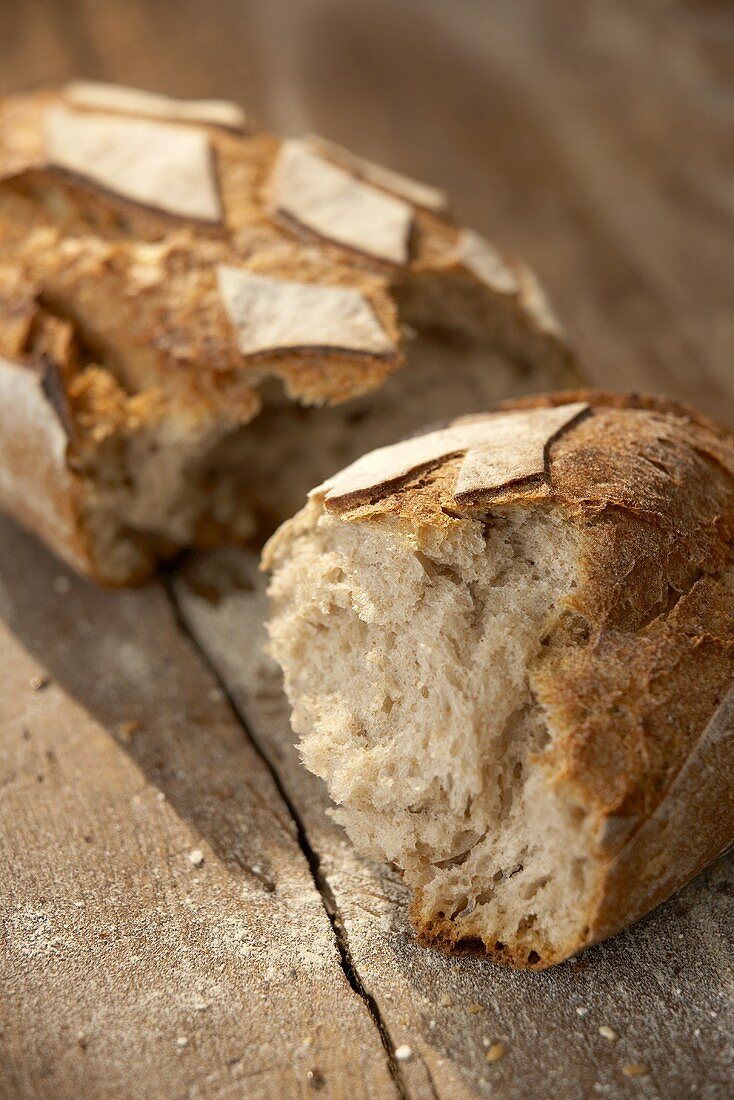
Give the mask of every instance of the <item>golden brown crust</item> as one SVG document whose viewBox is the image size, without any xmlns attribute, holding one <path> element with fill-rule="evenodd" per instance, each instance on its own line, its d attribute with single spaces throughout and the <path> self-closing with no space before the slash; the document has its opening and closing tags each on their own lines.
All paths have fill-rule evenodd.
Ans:
<svg viewBox="0 0 734 1100">
<path fill-rule="evenodd" d="M 301 241 L 302 232 L 312 237 L 312 230 L 285 222 L 272 202 L 272 177 L 282 144 L 266 134 L 224 132 L 220 127 L 155 121 L 181 135 L 187 129 L 205 137 L 211 148 L 224 213 L 221 224 L 208 230 L 194 219 L 174 216 L 168 209 L 110 190 L 94 179 L 55 164 L 44 142 L 48 113 L 61 110 L 88 123 L 92 116 L 103 124 L 108 115 L 74 107 L 61 90 L 8 99 L 0 107 L 0 224 L 0 259 L 10 259 L 42 293 L 56 298 L 92 337 L 127 352 L 126 358 L 142 361 L 139 372 L 132 367 L 133 385 L 148 385 L 175 373 L 175 386 L 185 384 L 186 373 L 246 371 L 259 378 L 264 372 L 287 377 L 293 397 L 308 400 L 340 400 L 378 385 L 385 373 L 385 356 L 363 356 L 356 373 L 353 352 L 343 364 L 336 354 L 315 373 L 311 360 L 324 358 L 319 341 L 283 360 L 279 347 L 250 361 L 241 354 L 216 285 L 215 269 L 218 264 L 238 265 L 253 273 L 324 286 L 350 287 L 366 295 L 393 346 L 390 370 L 401 362 L 392 282 L 410 282 L 418 272 L 434 272 L 444 281 L 459 275 L 459 229 L 446 217 L 412 206 L 410 253 L 396 274 L 378 260 L 323 236 L 318 247 Z M 496 311 L 503 297 L 473 276 L 467 296 L 478 313 L 488 304 Z M 507 313 L 522 315 L 525 308 L 522 292 L 505 294 Z M 323 153 L 312 153 L 327 169 L 335 166 Z M 541 334 L 550 348 L 563 342 L 548 333 Z M 177 333 L 175 343 L 159 339 L 166 330 Z M 529 332 L 535 324 L 531 310 L 525 320 Z M 116 311 L 99 308 L 115 300 Z M 301 367 L 307 377 L 300 386 Z M 371 187 L 355 177 L 361 188 Z"/>
<path fill-rule="evenodd" d="M 457 305 L 445 324 L 470 325 L 510 355 L 555 364 L 562 384 L 573 360 L 560 334 L 547 325 L 531 285 L 518 276 L 510 288 L 491 285 L 463 265 L 462 233 L 429 190 L 362 162 L 315 138 L 300 143 L 316 170 L 310 203 L 303 204 L 296 189 L 279 195 L 276 168 L 288 143 L 248 128 L 233 105 L 183 103 L 97 85 L 74 85 L 0 100 L 0 351 L 19 361 L 37 362 L 24 328 L 39 309 L 67 325 L 85 354 L 68 362 L 62 377 L 72 409 L 80 405 L 86 416 L 74 424 L 78 446 L 88 451 L 102 428 L 94 418 L 109 407 L 118 419 L 126 399 L 136 402 L 134 416 L 175 407 L 193 419 L 222 416 L 229 423 L 246 424 L 260 409 L 259 385 L 267 376 L 281 379 L 289 399 L 308 404 L 338 403 L 373 390 L 403 363 L 403 345 L 419 283 L 429 279 Z M 302 312 L 305 323 L 295 333 L 287 294 L 277 325 L 255 308 L 239 319 L 222 292 L 222 269 L 317 291 L 330 301 Z M 389 258 L 361 246 L 376 232 Z M 324 212 L 339 217 L 340 234 L 330 239 Z M 2 294 L 11 269 L 23 292 Z M 100 386 L 99 370 L 109 373 L 107 386 Z M 333 178 L 349 186 L 328 189 Z M 97 398 L 106 392 L 103 411 Z"/>
<path fill-rule="evenodd" d="M 730 794 L 734 767 L 734 714 L 731 691 L 734 680 L 734 436 L 687 406 L 656 398 L 582 392 L 505 403 L 508 412 L 582 402 L 590 407 L 549 440 L 544 481 L 517 482 L 462 502 L 455 493 L 464 455 L 454 455 L 402 478 L 400 485 L 383 484 L 364 491 L 360 501 L 325 503 L 351 523 L 396 513 L 418 528 L 451 523 L 454 516 L 510 507 L 557 506 L 579 527 L 581 580 L 548 633 L 542 654 L 531 670 L 531 683 L 553 733 L 553 748 L 545 759 L 552 781 L 566 789 L 594 827 L 597 836 L 598 892 L 580 939 L 530 960 L 525 943 L 483 946 L 494 957 L 520 966 L 547 966 L 635 920 L 682 885 L 734 841 L 734 803 Z M 413 911 L 422 940 L 447 949 L 475 950 L 477 943 L 460 944 L 452 921 L 421 924 L 419 898 Z"/>
</svg>

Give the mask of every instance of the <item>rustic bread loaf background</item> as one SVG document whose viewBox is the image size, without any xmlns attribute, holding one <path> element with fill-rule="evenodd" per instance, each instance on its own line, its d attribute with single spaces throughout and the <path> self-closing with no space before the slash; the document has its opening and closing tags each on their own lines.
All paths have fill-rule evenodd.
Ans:
<svg viewBox="0 0 734 1100">
<path fill-rule="evenodd" d="M 669 895 L 734 842 L 734 438 L 684 406 L 661 400 L 580 392 L 513 403 L 369 454 L 315 490 L 305 508 L 272 537 L 264 561 L 273 571 L 272 651 L 282 667 L 306 766 L 327 780 L 340 820 L 363 853 L 398 864 L 414 893 L 412 917 L 420 941 L 454 951 L 480 951 L 517 966 L 547 967 L 636 920 Z"/>
<path fill-rule="evenodd" d="M 570 352 L 532 272 L 452 221 L 442 192 L 392 173 L 318 137 L 284 141 L 253 129 L 237 106 L 216 101 L 184 102 L 107 85 L 76 83 L 63 89 L 9 98 L 0 104 L 0 505 L 36 531 L 74 565 L 107 582 L 122 583 L 146 576 L 157 560 L 190 543 L 246 538 L 293 513 L 309 487 L 366 449 L 430 420 L 485 406 L 499 396 L 567 384 L 576 378 Z"/>
</svg>

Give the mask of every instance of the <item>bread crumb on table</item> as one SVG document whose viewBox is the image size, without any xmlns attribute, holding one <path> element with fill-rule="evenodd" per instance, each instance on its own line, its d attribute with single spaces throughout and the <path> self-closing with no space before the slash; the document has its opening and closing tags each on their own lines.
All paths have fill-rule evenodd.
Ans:
<svg viewBox="0 0 734 1100">
<path fill-rule="evenodd" d="M 197 848 L 191 851 L 188 857 L 191 864 L 195 867 L 199 867 L 203 865 L 205 858 L 203 851 Z"/>
<path fill-rule="evenodd" d="M 628 1063 L 623 1065 L 622 1072 L 625 1076 L 630 1077 L 646 1076 L 649 1072 L 649 1068 L 643 1063 Z"/>
<path fill-rule="evenodd" d="M 451 997 L 448 993 L 443 993 L 438 998 L 438 1002 L 439 1007 L 451 1007 L 454 1003 Z"/>
<path fill-rule="evenodd" d="M 488 1063 L 495 1063 L 500 1061 L 506 1054 L 506 1046 L 502 1043 L 494 1043 L 486 1052 L 485 1058 Z"/>
<path fill-rule="evenodd" d="M 411 1060 L 413 1056 L 412 1048 L 405 1044 L 404 1044 L 397 1047 L 395 1051 L 395 1057 L 398 1061 L 407 1062 Z"/>
<path fill-rule="evenodd" d="M 601 1025 L 598 1030 L 600 1035 L 606 1039 L 610 1041 L 615 1041 L 618 1037 L 618 1036 L 614 1029 L 607 1025 Z"/>
<path fill-rule="evenodd" d="M 121 739 L 126 742 L 131 741 L 134 734 L 139 731 L 141 727 L 141 723 L 137 720 L 129 719 L 119 723 L 118 728 L 118 732 Z"/>
<path fill-rule="evenodd" d="M 29 686 L 34 691 L 39 691 L 49 686 L 51 682 L 51 677 L 44 675 L 45 676 L 34 675 L 29 680 Z"/>
<path fill-rule="evenodd" d="M 478 1014 L 484 1010 L 484 1006 L 478 1003 L 473 1003 L 469 1005 L 467 1010 L 469 1014 Z"/>
</svg>

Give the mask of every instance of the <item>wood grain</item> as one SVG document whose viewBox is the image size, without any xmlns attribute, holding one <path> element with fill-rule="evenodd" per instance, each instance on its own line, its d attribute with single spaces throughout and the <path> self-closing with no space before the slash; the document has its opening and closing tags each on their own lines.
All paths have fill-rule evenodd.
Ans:
<svg viewBox="0 0 734 1100">
<path fill-rule="evenodd" d="M 27 537 L 3 521 L 0 528 L 0 650 L 4 677 L 0 700 L 0 834 L 6 859 L 0 894 L 0 1097 L 442 1097 L 726 1096 L 732 1088 L 734 862 L 728 857 L 638 927 L 553 972 L 521 976 L 474 960 L 451 961 L 416 949 L 406 925 L 403 888 L 394 872 L 362 861 L 328 817 L 323 788 L 298 765 L 277 680 L 261 653 L 263 589 L 246 554 L 225 552 L 191 562 L 168 592 L 161 586 L 120 594 L 101 593 L 73 578 Z M 596 383 L 683 396 L 734 425 L 734 283 L 732 279 L 734 16 L 730 3 L 674 0 L 451 0 L 249 0 L 20 0 L 0 6 L 0 93 L 77 76 L 119 81 L 177 95 L 231 97 L 267 125 L 289 133 L 314 130 L 451 192 L 458 215 L 538 267 Z M 488 1043 L 508 1048 L 500 1062 L 487 1063 Z M 623 1065 L 646 1063 L 650 1074 L 627 1078 Z M 30 678 L 49 675 L 52 683 L 33 692 Z M 188 857 L 196 848 L 205 855 L 198 869 Z M 600 1025 L 615 1029 L 617 1041 L 599 1035 Z"/>
<path fill-rule="evenodd" d="M 397 1095 L 385 1051 L 366 1004 L 347 981 L 327 913 L 299 843 L 297 829 L 265 763 L 245 737 L 222 694 L 176 625 L 172 608 L 160 586 L 111 595 L 71 576 L 28 536 L 4 520 L 0 525 L 0 592 L 3 689 L 0 698 L 0 831 L 4 849 L 0 1091 L 2 1096 L 104 1097 L 217 1096 L 307 1096 L 313 1082 L 328 1082 L 329 1097 L 391 1097 Z"/>
</svg>

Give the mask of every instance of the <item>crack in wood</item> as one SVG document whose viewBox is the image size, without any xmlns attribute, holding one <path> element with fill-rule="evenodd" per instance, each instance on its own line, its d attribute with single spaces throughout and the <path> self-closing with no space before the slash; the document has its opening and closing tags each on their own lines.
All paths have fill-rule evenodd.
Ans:
<svg viewBox="0 0 734 1100">
<path fill-rule="evenodd" d="M 395 1054 L 395 1047 L 376 1000 L 364 985 L 353 960 L 344 926 L 334 894 L 322 870 L 320 857 L 310 842 L 301 816 L 286 789 L 280 775 L 256 737 L 214 662 L 190 625 L 176 593 L 171 574 L 163 574 L 163 586 L 171 605 L 176 624 L 204 666 L 215 681 L 237 722 L 270 775 L 295 827 L 297 842 L 307 863 L 312 879 L 321 899 L 334 936 L 342 970 L 349 985 L 364 1004 L 377 1030 L 386 1055 L 388 1067 L 401 1100 L 409 1100 L 409 1094 Z"/>
</svg>

